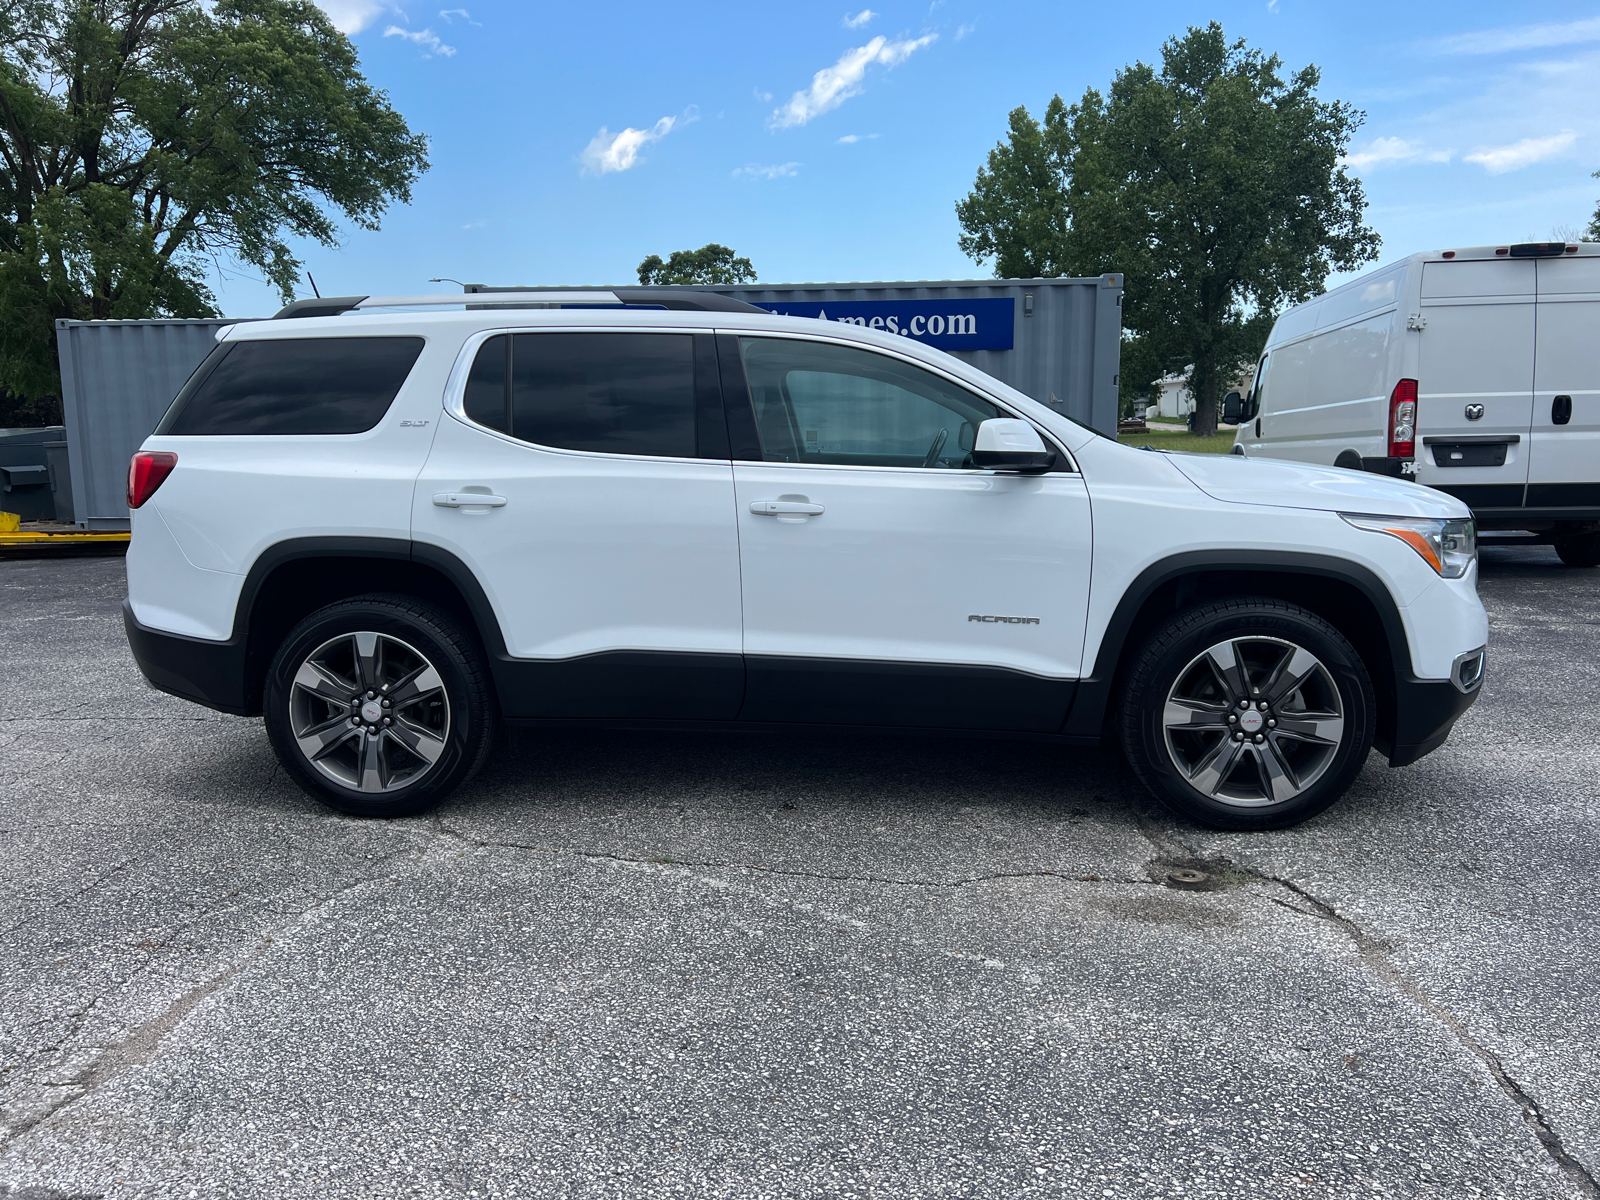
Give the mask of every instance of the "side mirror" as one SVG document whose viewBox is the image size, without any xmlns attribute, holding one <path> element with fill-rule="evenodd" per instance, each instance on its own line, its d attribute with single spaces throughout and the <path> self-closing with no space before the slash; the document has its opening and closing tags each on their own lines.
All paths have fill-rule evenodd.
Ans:
<svg viewBox="0 0 1600 1200">
<path fill-rule="evenodd" d="M 1055 463 L 1055 454 L 1048 449 L 1036 429 L 1028 421 L 1012 418 L 996 418 L 982 422 L 978 427 L 972 452 L 973 461 L 977 466 L 991 470 L 1035 474 L 1045 472 Z"/>
<path fill-rule="evenodd" d="M 1222 411 L 1222 421 L 1226 424 L 1237 425 L 1241 421 L 1243 410 L 1243 399 L 1238 391 L 1231 391 L 1224 397 Z"/>
</svg>

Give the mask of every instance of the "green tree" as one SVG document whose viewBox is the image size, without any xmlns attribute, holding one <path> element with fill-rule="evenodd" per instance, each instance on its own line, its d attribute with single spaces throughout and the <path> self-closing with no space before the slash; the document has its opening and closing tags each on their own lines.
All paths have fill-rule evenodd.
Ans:
<svg viewBox="0 0 1600 1200">
<path fill-rule="evenodd" d="M 1595 213 L 1584 236 L 1587 241 L 1600 242 L 1600 205 L 1597 205 Z M 1596 171 L 1592 177 L 1600 179 L 1600 171 Z"/>
<path fill-rule="evenodd" d="M 963 250 L 979 261 L 994 258 L 997 277 L 1091 275 L 1114 271 L 1125 274 L 1124 324 L 1133 337 L 1128 360 L 1163 373 L 1191 368 L 1190 387 L 1199 402 L 1195 433 L 1214 433 L 1222 386 L 1258 353 L 1278 309 L 1321 292 L 1331 269 L 1349 270 L 1376 257 L 1379 237 L 1362 222 L 1366 201 L 1360 184 L 1339 163 L 1364 116 L 1348 104 L 1318 99 L 1319 70 L 1310 65 L 1284 79 L 1281 60 L 1227 39 L 1215 22 L 1164 43 L 1160 70 L 1139 62 L 1117 73 L 1106 96 L 1091 87 L 1075 105 L 1053 98 L 1041 125 L 1022 107 L 1011 112 L 1009 137 L 991 151 L 971 193 L 957 204 Z"/>
<path fill-rule="evenodd" d="M 737 256 L 731 248 L 715 243 L 710 243 L 697 250 L 674 251 L 665 262 L 657 255 L 650 255 L 638 265 L 639 284 L 649 286 L 687 284 L 708 285 L 728 285 L 755 282 L 756 272 L 750 259 Z"/>
<path fill-rule="evenodd" d="M 287 300 L 293 297 L 302 270 L 289 239 L 337 244 L 337 217 L 373 230 L 391 200 L 409 201 L 412 182 L 427 168 L 427 144 L 362 76 L 354 47 L 310 0 L 0 0 L 0 391 L 33 406 L 36 417 L 59 395 L 54 320 L 214 315 L 206 268 L 227 259 L 259 269 Z"/>
</svg>

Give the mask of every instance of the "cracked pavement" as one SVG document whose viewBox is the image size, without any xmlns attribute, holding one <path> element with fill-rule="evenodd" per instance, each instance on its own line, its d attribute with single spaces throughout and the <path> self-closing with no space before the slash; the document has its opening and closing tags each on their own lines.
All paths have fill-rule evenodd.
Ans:
<svg viewBox="0 0 1600 1200">
<path fill-rule="evenodd" d="M 432 816 L 390 823 L 357 822 L 320 810 L 278 771 L 259 722 L 213 714 L 146 688 L 121 634 L 122 563 L 114 558 L 0 563 L 0 1200 L 136 1197 L 1046 1197 L 1284 1196 L 1595 1197 L 1600 1167 L 1600 908 L 1594 883 L 1600 795 L 1600 573 L 1564 570 L 1547 548 L 1485 548 L 1482 588 L 1493 626 L 1487 691 L 1440 752 L 1397 772 L 1374 756 L 1343 803 L 1302 828 L 1267 834 L 1218 834 L 1178 822 L 1153 806 L 1114 756 L 1021 742 L 803 734 L 512 733 L 475 782 Z M 1167 870 L 1189 865 L 1210 875 L 1197 891 L 1170 886 Z"/>
</svg>

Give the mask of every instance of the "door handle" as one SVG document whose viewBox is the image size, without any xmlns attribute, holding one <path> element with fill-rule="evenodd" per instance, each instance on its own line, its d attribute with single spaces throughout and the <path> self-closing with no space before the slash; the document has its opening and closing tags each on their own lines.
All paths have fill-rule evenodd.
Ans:
<svg viewBox="0 0 1600 1200">
<path fill-rule="evenodd" d="M 814 503 L 784 500 L 751 502 L 750 508 L 751 514 L 772 516 L 793 515 L 821 515 L 825 510 L 823 505 Z"/>
<path fill-rule="evenodd" d="M 1564 425 L 1570 422 L 1572 411 L 1572 399 L 1570 395 L 1558 395 L 1553 398 L 1551 417 L 1552 423 L 1556 425 Z"/>
<path fill-rule="evenodd" d="M 447 508 L 478 507 L 493 508 L 504 507 L 508 502 L 505 497 L 484 493 L 462 492 L 442 492 L 434 494 L 432 502 L 435 506 Z"/>
</svg>

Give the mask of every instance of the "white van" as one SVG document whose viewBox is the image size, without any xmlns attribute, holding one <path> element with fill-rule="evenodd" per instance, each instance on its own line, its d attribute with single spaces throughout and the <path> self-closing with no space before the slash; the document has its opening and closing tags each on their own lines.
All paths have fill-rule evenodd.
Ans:
<svg viewBox="0 0 1600 1200">
<path fill-rule="evenodd" d="M 1415 480 L 1466 501 L 1484 530 L 1528 530 L 1551 542 L 1568 565 L 1600 565 L 1600 244 L 1530 243 L 1423 253 L 1370 273 L 1282 314 L 1271 332 L 1248 400 L 1227 402 L 1240 418 L 1233 453 L 1365 470 Z"/>
</svg>

